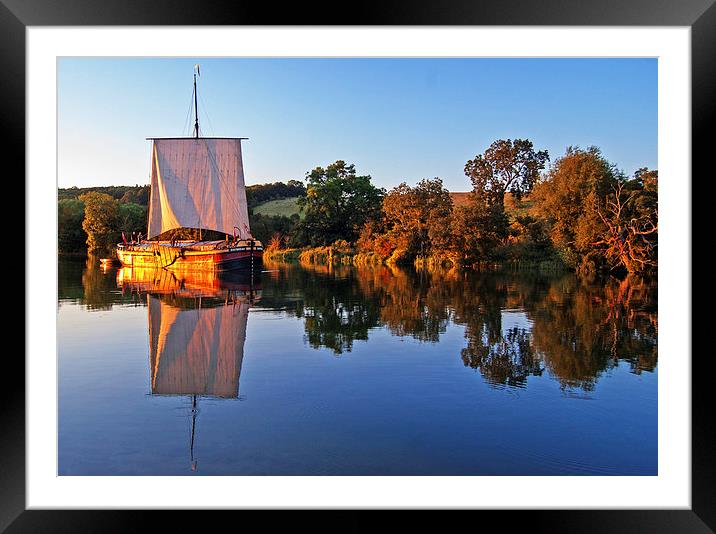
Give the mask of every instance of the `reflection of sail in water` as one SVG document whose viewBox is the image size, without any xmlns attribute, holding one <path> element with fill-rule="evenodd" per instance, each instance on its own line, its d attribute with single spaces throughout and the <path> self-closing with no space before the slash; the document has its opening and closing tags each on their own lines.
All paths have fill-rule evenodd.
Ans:
<svg viewBox="0 0 716 534">
<path fill-rule="evenodd" d="M 196 419 L 198 412 L 197 397 L 238 398 L 239 380 L 243 357 L 249 308 L 260 296 L 260 288 L 251 274 L 219 274 L 202 272 L 177 275 L 164 269 L 143 269 L 121 268 L 117 276 L 117 281 L 122 290 L 146 294 L 149 316 L 149 357 L 152 395 L 188 395 L 191 399 L 191 423 L 190 454 L 192 471 L 196 469 L 194 454 Z"/>
<path fill-rule="evenodd" d="M 183 309 L 167 304 L 155 296 L 148 295 L 149 319 L 151 390 L 153 394 L 170 395 L 201 395 L 221 397 L 237 397 L 240 371 L 243 355 L 249 304 L 245 299 L 226 305 Z"/>
</svg>

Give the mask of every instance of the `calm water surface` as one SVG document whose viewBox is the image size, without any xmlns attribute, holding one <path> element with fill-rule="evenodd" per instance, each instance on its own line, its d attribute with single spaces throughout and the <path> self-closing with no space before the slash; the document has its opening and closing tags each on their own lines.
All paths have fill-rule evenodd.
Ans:
<svg viewBox="0 0 716 534">
<path fill-rule="evenodd" d="M 432 273 L 386 268 L 271 266 L 256 280 L 236 276 L 218 279 L 211 276 L 175 277 L 169 273 L 110 268 L 104 271 L 92 261 L 60 260 L 58 314 L 59 387 L 59 475 L 657 475 L 657 287 L 635 280 L 586 285 L 572 275 L 544 276 L 520 274 Z"/>
</svg>

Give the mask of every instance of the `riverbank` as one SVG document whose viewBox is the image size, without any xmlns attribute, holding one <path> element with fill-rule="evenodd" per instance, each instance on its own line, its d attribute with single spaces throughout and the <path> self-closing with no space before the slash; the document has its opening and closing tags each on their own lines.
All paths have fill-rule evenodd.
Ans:
<svg viewBox="0 0 716 534">
<path fill-rule="evenodd" d="M 428 256 L 415 258 L 412 262 L 403 255 L 394 253 L 389 257 L 385 258 L 373 253 L 358 252 L 347 244 L 335 244 L 321 247 L 313 247 L 274 249 L 269 248 L 264 251 L 264 261 L 279 263 L 294 263 L 324 265 L 351 265 L 355 266 L 378 265 L 412 265 L 417 269 L 428 269 L 441 268 L 484 271 L 511 270 L 509 271 L 535 270 L 543 272 L 564 272 L 573 271 L 559 258 L 551 257 L 535 260 L 522 260 L 510 259 L 499 261 L 485 261 L 470 263 L 463 263 L 459 259 L 447 254 L 435 254 Z"/>
</svg>

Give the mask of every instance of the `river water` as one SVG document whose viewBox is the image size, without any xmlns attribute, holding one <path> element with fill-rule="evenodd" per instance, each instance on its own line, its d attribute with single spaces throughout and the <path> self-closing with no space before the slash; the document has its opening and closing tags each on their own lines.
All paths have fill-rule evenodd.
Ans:
<svg viewBox="0 0 716 534">
<path fill-rule="evenodd" d="M 657 287 L 642 280 L 583 282 L 572 274 L 424 272 L 383 267 L 268 265 L 260 276 L 180 276 L 169 273 L 100 267 L 94 260 L 59 260 L 58 314 L 59 426 L 59 475 L 657 475 Z"/>
</svg>

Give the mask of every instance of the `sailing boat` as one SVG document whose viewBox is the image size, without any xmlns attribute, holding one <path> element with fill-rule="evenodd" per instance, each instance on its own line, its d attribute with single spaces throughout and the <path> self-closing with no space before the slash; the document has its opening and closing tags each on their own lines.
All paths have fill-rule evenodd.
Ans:
<svg viewBox="0 0 716 534">
<path fill-rule="evenodd" d="M 253 271 L 262 269 L 263 243 L 253 238 L 250 230 L 242 160 L 241 141 L 247 138 L 200 137 L 196 88 L 197 64 L 194 74 L 193 102 L 194 106 L 194 135 L 190 137 L 147 138 L 152 141 L 151 185 L 148 228 L 146 238 L 117 244 L 117 258 L 124 267 L 149 267 L 178 270 L 226 271 L 239 269 Z"/>
</svg>

